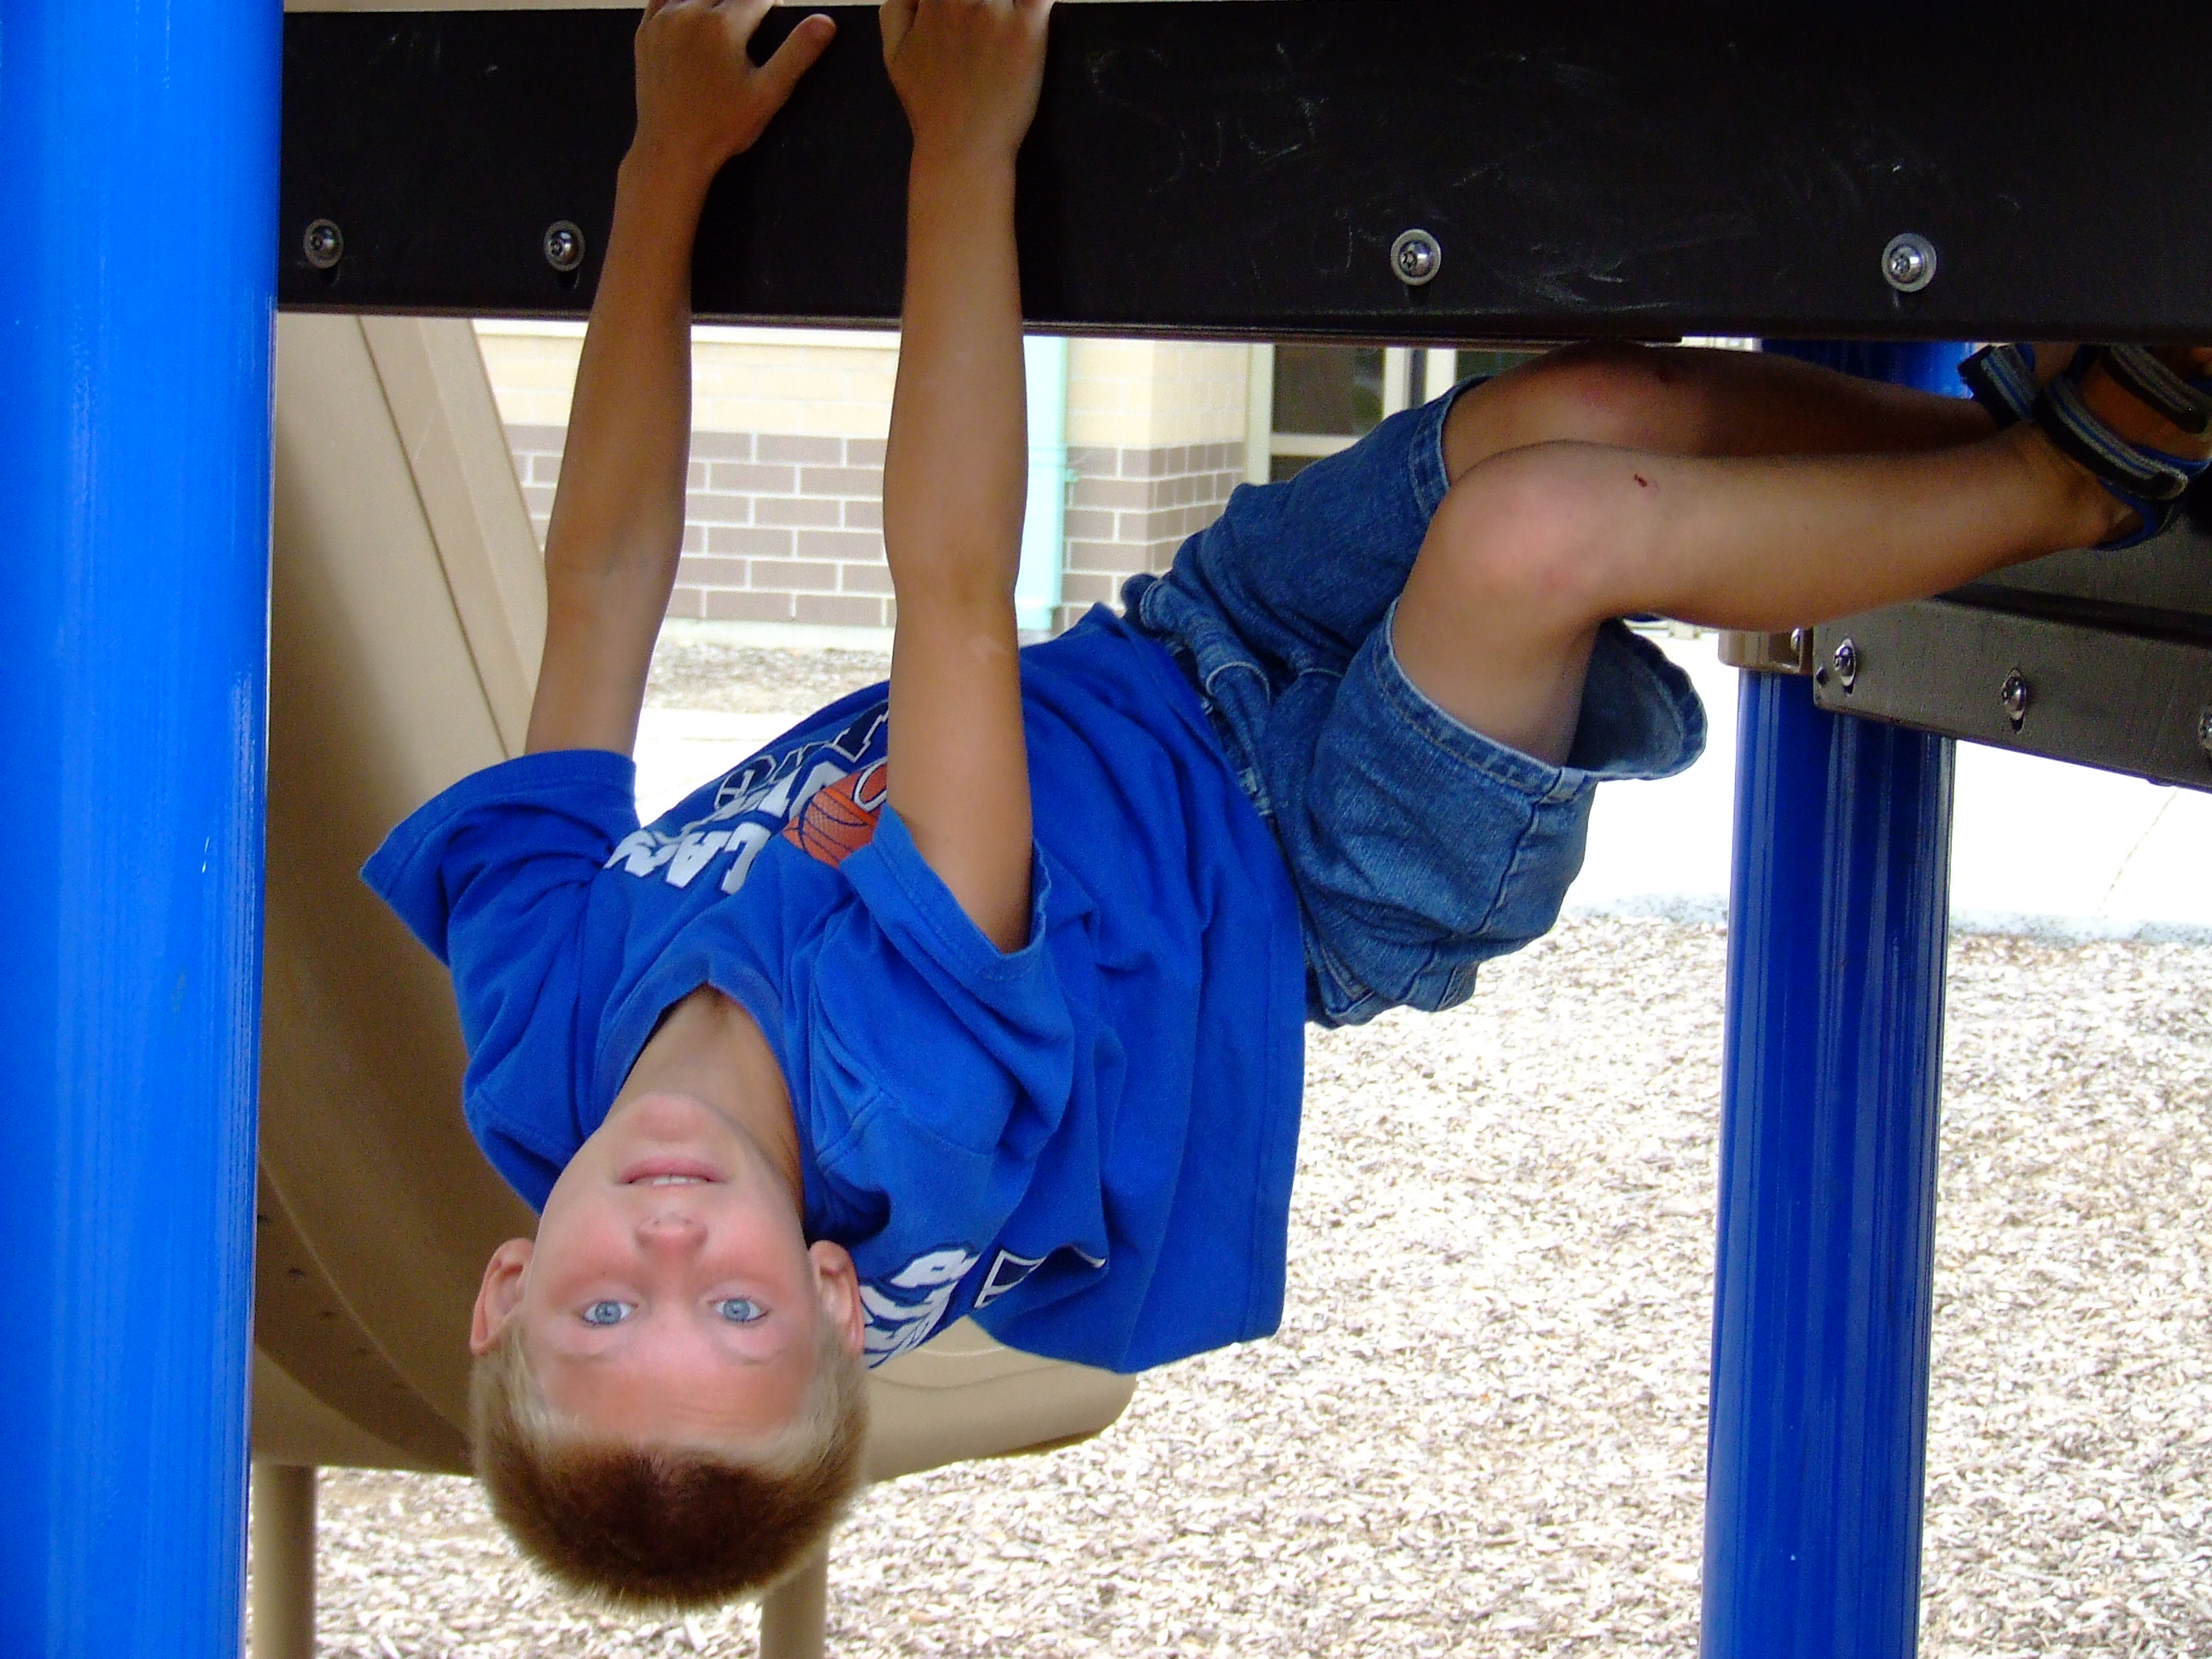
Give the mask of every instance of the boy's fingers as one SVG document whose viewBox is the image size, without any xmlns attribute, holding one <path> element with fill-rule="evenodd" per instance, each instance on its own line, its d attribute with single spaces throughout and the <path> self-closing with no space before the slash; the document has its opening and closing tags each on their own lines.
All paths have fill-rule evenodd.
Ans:
<svg viewBox="0 0 2212 1659">
<path fill-rule="evenodd" d="M 879 26 L 886 57 L 894 54 L 913 23 L 918 0 L 883 0 L 879 11 Z"/>
<path fill-rule="evenodd" d="M 714 9 L 724 16 L 726 27 L 732 27 L 741 42 L 749 40 L 771 8 L 774 0 L 712 0 Z"/>
<path fill-rule="evenodd" d="M 821 56 L 836 33 L 835 21 L 825 15 L 817 13 L 803 19 L 758 72 L 762 86 L 773 107 L 780 108 L 789 96 L 799 81 Z"/>
</svg>

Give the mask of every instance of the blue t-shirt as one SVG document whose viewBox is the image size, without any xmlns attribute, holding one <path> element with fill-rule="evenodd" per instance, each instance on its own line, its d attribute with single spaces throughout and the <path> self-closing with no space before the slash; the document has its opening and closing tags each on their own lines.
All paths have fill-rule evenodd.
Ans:
<svg viewBox="0 0 2212 1659">
<path fill-rule="evenodd" d="M 967 1313 L 1010 1346 L 1128 1371 L 1271 1332 L 1279 1322 L 1302 1074 L 1304 969 L 1295 903 L 1277 847 L 1228 769 L 1192 688 L 1162 647 L 1101 609 L 1059 639 L 1022 653 L 1036 846 L 1030 943 L 1002 955 L 969 920 L 885 805 L 886 693 L 879 685 L 841 700 L 641 829 L 629 759 L 597 750 L 532 754 L 467 778 L 410 817 L 368 862 L 364 878 L 451 970 L 469 1049 L 465 1112 L 486 1156 L 533 1206 L 605 1115 L 663 1012 L 704 983 L 739 1001 L 760 1024 L 788 1082 L 802 1147 L 806 1233 L 846 1245 L 859 1269 L 870 1364 L 904 1352 Z"/>
</svg>

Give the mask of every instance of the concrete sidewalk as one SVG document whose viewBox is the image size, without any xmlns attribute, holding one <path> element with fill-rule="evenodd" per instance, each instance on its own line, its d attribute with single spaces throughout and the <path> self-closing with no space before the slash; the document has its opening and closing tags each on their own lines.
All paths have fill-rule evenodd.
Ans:
<svg viewBox="0 0 2212 1659">
<path fill-rule="evenodd" d="M 2212 944 L 2212 795 L 1969 744 L 1959 744 L 1952 872 L 1953 925 L 1961 931 L 2021 934 L 2058 940 L 2131 937 Z M 1612 784 L 1599 792 L 1584 870 L 1568 896 L 1571 910 L 1715 921 L 1725 918 L 1735 752 L 1737 672 L 1718 664 L 1715 635 L 1660 641 L 1691 674 L 1706 705 L 1712 733 L 1706 757 L 1679 777 L 1657 782 Z"/>
<path fill-rule="evenodd" d="M 2212 944 L 2212 796 L 1962 743 L 1959 760 L 1953 864 L 1953 921 L 1961 931 L 2019 933 L 2046 939 L 2143 938 Z M 1735 766 L 1737 673 L 1718 664 L 1714 635 L 1661 641 L 1691 674 L 1706 703 L 1713 735 L 1706 757 L 1678 779 L 1609 785 L 1599 792 L 1584 869 L 1567 897 L 1570 911 L 1716 921 L 1725 919 Z M 810 711 L 760 714 L 648 708 L 641 721 L 638 750 L 640 810 L 652 817 L 703 780 L 732 766 Z"/>
</svg>

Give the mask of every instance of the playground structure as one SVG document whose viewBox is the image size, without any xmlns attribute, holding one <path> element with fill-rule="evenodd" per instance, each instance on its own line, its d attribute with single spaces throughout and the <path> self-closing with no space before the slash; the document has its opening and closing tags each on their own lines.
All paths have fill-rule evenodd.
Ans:
<svg viewBox="0 0 2212 1659">
<path fill-rule="evenodd" d="M 382 829 L 445 783 L 518 748 L 542 611 L 529 536 L 465 325 L 415 313 L 578 314 L 588 301 L 628 118 L 629 14 L 511 11 L 276 17 L 202 0 L 150 15 L 6 2 L 0 98 L 0 202 L 23 237 L 26 275 L 0 314 L 0 513 L 19 551 L 0 658 L 9 777 L 27 839 L 0 898 L 12 988 L 0 1018 L 12 1168 L 29 1172 L 0 1230 L 38 1312 L 0 1368 L 20 1490 L 0 1529 L 27 1651 L 216 1654 L 236 1647 L 250 1380 L 270 1636 L 300 1616 L 307 1465 L 460 1468 L 465 1313 L 487 1249 L 527 1221 L 471 1148 L 454 1108 L 462 1054 L 443 980 L 352 878 Z M 1046 104 L 1024 166 L 1027 309 L 1051 329 L 1437 340 L 1757 331 L 1906 341 L 1939 337 L 2212 338 L 2212 222 L 2196 194 L 2208 142 L 2184 123 L 2212 18 L 2162 3 L 2146 19 L 2162 49 L 2118 66 L 2094 16 L 2021 24 L 1993 8 L 1788 22 L 1713 8 L 1589 5 L 1485 15 L 1448 4 L 1260 0 L 1234 7 L 1091 5 L 1060 13 Z M 2201 533 L 2187 527 L 2130 555 L 2068 555 L 1951 598 L 1738 647 L 1755 668 L 1741 742 L 1705 1588 L 1708 1653 L 1908 1655 L 1914 1644 L 1951 750 L 1948 732 L 2207 787 L 2212 623 Z M 699 308 L 711 319 L 880 324 L 896 313 L 901 137 L 862 12 L 762 148 L 719 186 L 700 247 Z M 1127 1399 L 1127 1382 L 1035 1364 L 954 1334 L 884 1382 L 876 1474 L 1095 1432 Z M 819 1638 L 818 1571 L 780 1601 L 771 1634 L 787 1654 Z M 1862 366 L 1927 375 L 1944 354 L 1899 349 Z M 270 301 L 300 312 L 282 327 L 270 432 Z M 258 1006 L 260 1195 L 251 1188 Z M 267 622 L 272 436 L 275 631 Z"/>
</svg>

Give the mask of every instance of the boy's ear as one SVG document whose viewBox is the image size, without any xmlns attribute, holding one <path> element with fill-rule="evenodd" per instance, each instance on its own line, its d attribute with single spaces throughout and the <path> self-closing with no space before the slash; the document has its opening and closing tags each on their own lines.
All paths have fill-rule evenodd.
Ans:
<svg viewBox="0 0 2212 1659">
<path fill-rule="evenodd" d="M 838 1333 L 848 1352 L 858 1358 L 864 1352 L 865 1317 L 854 1265 L 844 1247 L 823 1239 L 809 1246 L 823 1316 Z"/>
<path fill-rule="evenodd" d="M 533 1249 L 532 1241 L 520 1238 L 508 1240 L 495 1249 L 487 1265 L 473 1310 L 470 1341 L 471 1352 L 481 1358 L 496 1345 L 502 1329 L 521 1303 L 525 1273 Z"/>
</svg>

